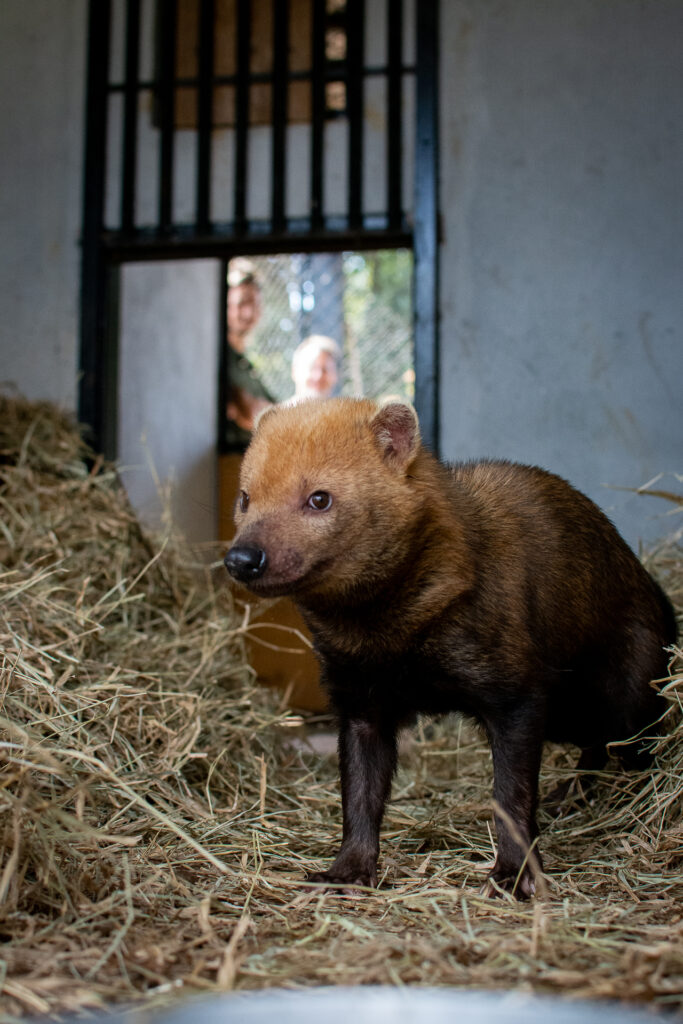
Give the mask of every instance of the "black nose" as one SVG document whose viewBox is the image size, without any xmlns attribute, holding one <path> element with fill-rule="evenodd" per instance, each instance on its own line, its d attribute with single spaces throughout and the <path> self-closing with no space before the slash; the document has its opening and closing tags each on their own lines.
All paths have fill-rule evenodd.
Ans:
<svg viewBox="0 0 683 1024">
<path fill-rule="evenodd" d="M 233 546 L 225 556 L 224 563 L 231 576 L 241 582 L 246 583 L 259 577 L 264 573 L 267 564 L 266 553 L 262 549 L 244 544 L 243 546 Z"/>
</svg>

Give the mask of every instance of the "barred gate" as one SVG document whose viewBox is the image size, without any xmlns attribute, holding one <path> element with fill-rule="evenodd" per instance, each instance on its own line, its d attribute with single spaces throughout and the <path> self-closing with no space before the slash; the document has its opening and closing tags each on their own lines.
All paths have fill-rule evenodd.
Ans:
<svg viewBox="0 0 683 1024">
<path fill-rule="evenodd" d="M 437 387 L 438 212 L 437 207 L 437 0 L 361 0 L 90 0 L 83 223 L 80 418 L 91 427 L 94 442 L 108 455 L 116 456 L 119 267 L 131 261 L 215 256 L 226 263 L 237 254 L 254 257 L 335 254 L 352 274 L 352 253 L 359 262 L 375 250 L 409 250 L 412 254 L 413 322 L 395 350 L 370 346 L 366 330 L 345 339 L 348 356 L 346 390 L 407 392 L 413 385 L 405 358 L 413 343 L 415 399 L 425 439 L 435 447 L 438 440 Z M 396 377 L 374 384 L 371 353 L 385 366 L 396 363 Z M 352 353 L 362 344 L 369 348 L 362 371 Z M 291 338 L 280 340 L 285 358 Z M 216 316 L 224 316 L 225 295 Z M 384 336 L 398 335 L 384 324 Z"/>
</svg>

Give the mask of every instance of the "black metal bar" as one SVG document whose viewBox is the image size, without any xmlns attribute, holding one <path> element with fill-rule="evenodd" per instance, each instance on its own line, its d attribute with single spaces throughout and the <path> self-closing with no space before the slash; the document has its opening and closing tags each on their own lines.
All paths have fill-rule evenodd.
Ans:
<svg viewBox="0 0 683 1024">
<path fill-rule="evenodd" d="M 425 442 L 438 454 L 439 440 L 439 319 L 438 156 L 438 27 L 437 14 L 438 0 L 418 0 L 416 23 L 417 47 L 415 185 L 414 202 L 414 321 L 416 390 L 415 401 Z"/>
<path fill-rule="evenodd" d="M 158 220 L 161 230 L 170 231 L 173 221 L 174 124 L 175 74 L 177 7 L 177 0 L 164 0 L 159 4 L 158 69 L 157 101 L 158 105 L 160 133 L 159 176 L 159 197 Z"/>
<path fill-rule="evenodd" d="M 237 232 L 242 234 L 246 229 L 248 147 L 250 80 L 251 0 L 238 0 L 237 9 L 236 53 L 235 124 L 235 178 L 234 221 Z"/>
<path fill-rule="evenodd" d="M 121 204 L 120 218 L 122 230 L 133 230 L 135 221 L 136 173 L 138 114 L 139 51 L 140 29 L 140 0 L 126 0 L 124 111 Z"/>
<path fill-rule="evenodd" d="M 285 228 L 286 164 L 286 143 L 288 106 L 289 0 L 273 0 L 273 62 L 272 85 L 272 229 L 275 233 L 281 231 Z"/>
<path fill-rule="evenodd" d="M 213 102 L 214 34 L 215 0 L 201 0 L 199 11 L 199 55 L 197 103 L 197 127 L 198 131 L 197 146 L 196 209 L 196 218 L 198 229 L 202 231 L 210 230 L 210 215 L 211 148 L 212 140 Z"/>
<path fill-rule="evenodd" d="M 247 235 L 239 236 L 232 225 L 227 230 L 222 224 L 214 223 L 210 234 L 198 235 L 192 230 L 164 234 L 156 230 L 139 229 L 133 237 L 119 232 L 108 232 L 104 238 L 107 253 L 115 262 L 137 262 L 167 259 L 216 258 L 232 257 L 237 251 L 241 256 L 291 252 L 328 252 L 342 250 L 363 250 L 412 246 L 413 235 L 405 223 L 400 230 L 362 228 L 357 231 L 349 231 L 346 218 L 340 218 L 344 223 L 313 232 L 309 217 L 303 222 L 289 222 L 282 233 L 274 234 L 270 231 L 270 222 L 249 222 Z"/>
<path fill-rule="evenodd" d="M 250 77 L 250 84 L 270 84 L 272 80 L 272 71 L 252 71 Z M 366 65 L 365 70 L 365 77 L 385 77 L 387 73 L 387 67 L 383 65 Z M 198 76 L 182 76 L 175 79 L 175 87 L 192 88 L 198 86 Z M 310 70 L 290 70 L 288 74 L 288 82 L 305 81 L 310 81 Z M 214 86 L 234 86 L 236 82 L 236 76 L 231 74 L 214 75 Z M 156 79 L 139 79 L 139 91 L 149 91 L 156 88 Z M 125 82 L 119 82 L 109 84 L 109 94 L 119 94 L 125 91 Z M 414 74 L 416 69 L 413 64 L 404 64 L 402 70 L 404 74 Z"/>
<path fill-rule="evenodd" d="M 348 210 L 350 227 L 355 230 L 362 224 L 363 202 L 363 130 L 364 126 L 363 109 L 364 85 L 364 0 L 347 0 L 347 54 L 346 101 L 349 126 L 348 159 Z"/>
<path fill-rule="evenodd" d="M 312 107 L 311 136 L 311 198 L 310 205 L 312 230 L 322 229 L 324 214 L 323 206 L 324 196 L 324 173 L 323 164 L 324 124 L 326 100 L 325 89 L 325 26 L 326 4 L 325 0 L 313 0 L 312 39 L 311 95 Z"/>
<path fill-rule="evenodd" d="M 85 140 L 83 172 L 83 212 L 81 277 L 80 372 L 78 414 L 81 421 L 89 428 L 90 440 L 95 449 L 113 455 L 116 443 L 116 410 L 111 398 L 117 382 L 107 377 L 107 368 L 111 361 L 107 349 L 109 338 L 106 331 L 107 311 L 107 263 L 101 241 L 104 217 L 106 170 L 107 114 L 108 107 L 107 84 L 111 22 L 111 0 L 90 0 L 89 8 Z"/>
<path fill-rule="evenodd" d="M 101 451 L 108 459 L 115 459 L 118 454 L 119 371 L 120 307 L 120 267 L 108 259 L 102 266 L 102 295 L 101 299 L 102 317 L 102 412 Z"/>
<path fill-rule="evenodd" d="M 389 221 L 392 227 L 400 225 L 402 217 L 402 185 L 403 181 L 402 168 L 402 95 L 403 83 L 402 68 L 403 4 L 402 0 L 388 0 L 387 9 L 388 20 L 387 73 L 386 83 L 387 93 L 387 209 Z"/>
</svg>

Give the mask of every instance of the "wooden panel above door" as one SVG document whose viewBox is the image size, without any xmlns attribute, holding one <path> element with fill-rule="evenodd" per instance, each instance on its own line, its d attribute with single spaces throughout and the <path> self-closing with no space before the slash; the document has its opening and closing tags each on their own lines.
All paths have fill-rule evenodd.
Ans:
<svg viewBox="0 0 683 1024">
<path fill-rule="evenodd" d="M 274 55 L 273 0 L 251 0 L 250 8 L 251 20 L 248 54 L 240 55 L 238 51 L 238 0 L 215 0 L 214 14 L 213 51 L 214 74 L 218 81 L 214 89 L 213 108 L 213 127 L 218 128 L 234 127 L 236 120 L 236 84 L 220 84 L 221 79 L 233 78 L 238 74 L 240 61 L 247 58 L 245 71 L 252 77 L 249 92 L 249 124 L 266 125 L 272 122 L 272 85 L 268 82 L 258 81 L 259 76 L 269 76 L 273 74 Z M 199 0 L 179 0 L 176 63 L 176 78 L 181 81 L 196 81 L 199 73 Z M 311 37 L 312 25 L 311 0 L 289 0 L 288 37 L 280 43 L 288 48 L 288 69 L 290 74 L 310 74 L 312 65 L 311 54 Z M 311 118 L 311 82 L 293 80 L 288 85 L 288 121 L 308 123 Z M 176 89 L 175 122 L 177 128 L 197 129 L 197 86 L 187 85 Z"/>
</svg>

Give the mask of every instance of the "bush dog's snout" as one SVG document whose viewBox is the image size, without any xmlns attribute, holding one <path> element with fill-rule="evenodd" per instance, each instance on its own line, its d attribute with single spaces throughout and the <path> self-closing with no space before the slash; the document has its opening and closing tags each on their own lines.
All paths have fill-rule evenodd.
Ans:
<svg viewBox="0 0 683 1024">
<path fill-rule="evenodd" d="M 264 573 L 267 563 L 266 552 L 260 548 L 249 545 L 236 545 L 229 550 L 224 559 L 224 563 L 231 576 L 240 582 L 247 583 L 259 577 Z"/>
</svg>

